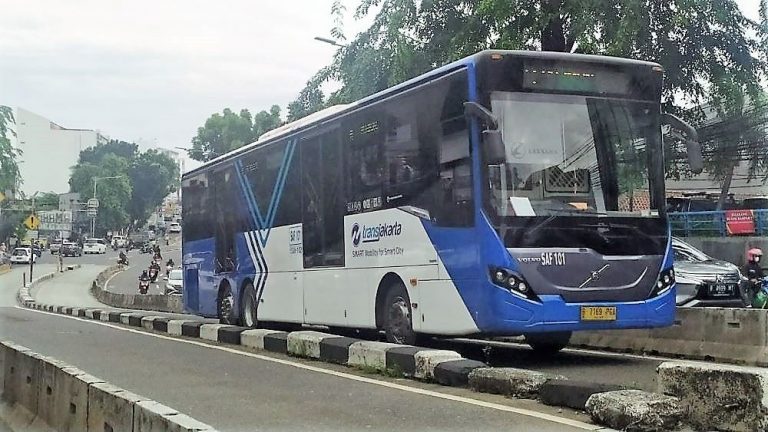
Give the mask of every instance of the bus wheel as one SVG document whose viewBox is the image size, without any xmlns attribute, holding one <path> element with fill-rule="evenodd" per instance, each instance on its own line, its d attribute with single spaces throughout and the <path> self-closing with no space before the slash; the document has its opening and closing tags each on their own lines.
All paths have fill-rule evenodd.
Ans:
<svg viewBox="0 0 768 432">
<path fill-rule="evenodd" d="M 526 342 L 537 354 L 546 355 L 551 355 L 555 354 L 567 346 L 571 336 L 572 332 L 548 332 L 544 333 L 536 333 L 526 334 L 525 337 Z"/>
<path fill-rule="evenodd" d="M 257 298 L 255 289 L 251 283 L 248 283 L 244 288 L 242 304 L 242 316 L 241 321 L 245 327 L 256 328 L 258 324 L 257 317 Z"/>
<path fill-rule="evenodd" d="M 234 319 L 233 315 L 234 297 L 230 287 L 226 284 L 221 290 L 218 301 L 217 315 L 221 324 L 234 324 Z"/>
<path fill-rule="evenodd" d="M 390 287 L 386 296 L 384 306 L 384 328 L 386 336 L 386 340 L 391 343 L 414 345 L 417 339 L 415 332 L 413 331 L 411 307 L 409 297 L 402 282 L 398 282 Z"/>
</svg>

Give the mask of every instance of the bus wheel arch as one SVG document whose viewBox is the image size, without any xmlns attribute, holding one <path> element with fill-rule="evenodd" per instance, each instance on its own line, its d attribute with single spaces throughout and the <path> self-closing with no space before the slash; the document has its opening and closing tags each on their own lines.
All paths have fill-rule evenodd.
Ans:
<svg viewBox="0 0 768 432">
<path fill-rule="evenodd" d="M 387 273 L 382 279 L 377 290 L 376 299 L 376 322 L 377 328 L 383 329 L 388 342 L 412 345 L 417 343 L 418 337 L 413 328 L 413 317 L 410 298 L 403 280 L 396 273 Z"/>
<path fill-rule="evenodd" d="M 241 285 L 238 305 L 240 322 L 244 327 L 255 328 L 258 326 L 257 310 L 257 304 L 256 291 L 253 282 L 250 278 L 246 278 Z"/>
<path fill-rule="evenodd" d="M 233 312 L 234 310 L 234 305 L 235 301 L 230 282 L 226 279 L 223 279 L 219 285 L 216 303 L 217 316 L 221 324 L 234 324 L 236 319 Z"/>
</svg>

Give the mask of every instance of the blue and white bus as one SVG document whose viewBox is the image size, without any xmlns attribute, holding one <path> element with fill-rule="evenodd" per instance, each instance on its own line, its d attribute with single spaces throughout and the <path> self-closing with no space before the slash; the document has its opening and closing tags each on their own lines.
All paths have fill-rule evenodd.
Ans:
<svg viewBox="0 0 768 432">
<path fill-rule="evenodd" d="M 524 335 L 533 348 L 553 352 L 566 344 L 572 331 L 659 327 L 672 324 L 675 306 L 674 274 L 665 206 L 662 122 L 674 124 L 689 137 L 689 149 L 698 150 L 694 129 L 660 111 L 663 70 L 658 64 L 617 58 L 545 52 L 483 51 L 351 104 L 333 107 L 265 134 L 258 141 L 213 160 L 183 176 L 183 232 L 184 306 L 196 314 L 253 327 L 262 322 L 322 325 L 338 328 L 383 330 L 389 342 L 413 344 L 419 336 Z"/>
</svg>

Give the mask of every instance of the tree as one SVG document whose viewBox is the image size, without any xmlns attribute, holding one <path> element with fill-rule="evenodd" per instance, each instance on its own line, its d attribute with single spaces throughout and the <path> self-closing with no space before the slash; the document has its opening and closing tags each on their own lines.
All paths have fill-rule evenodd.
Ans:
<svg viewBox="0 0 768 432">
<path fill-rule="evenodd" d="M 155 150 L 148 150 L 135 158 L 132 162 L 128 172 L 133 192 L 127 208 L 132 225 L 137 226 L 143 224 L 149 217 L 153 209 L 160 205 L 165 197 L 176 190 L 179 186 L 179 169 L 177 164 L 168 156 Z"/>
<path fill-rule="evenodd" d="M 86 148 L 80 152 L 78 162 L 81 163 L 94 163 L 98 164 L 107 154 L 111 154 L 131 160 L 138 154 L 138 145 L 118 140 L 111 139 L 106 144 L 102 144 L 92 147 Z"/>
<path fill-rule="evenodd" d="M 59 197 L 57 193 L 51 192 L 43 192 L 36 196 L 35 201 L 35 211 L 52 210 L 57 210 L 59 207 Z"/>
<path fill-rule="evenodd" d="M 18 167 L 18 157 L 21 156 L 21 151 L 13 147 L 9 136 L 16 136 L 10 125 L 15 123 L 12 108 L 0 105 L 0 192 L 15 191 L 21 183 L 20 173 Z"/>
<path fill-rule="evenodd" d="M 129 162 L 126 158 L 106 152 L 97 164 L 91 163 L 80 163 L 73 167 L 69 183 L 71 192 L 79 192 L 84 200 L 95 196 L 100 201 L 96 221 L 99 232 L 122 229 L 128 226 L 130 219 L 127 209 L 133 191 L 128 174 Z M 106 179 L 97 182 L 97 193 L 94 195 L 94 178 L 113 176 L 123 176 L 119 178 Z"/>
<path fill-rule="evenodd" d="M 249 143 L 256 141 L 260 135 L 281 125 L 280 106 L 273 105 L 269 111 L 263 110 L 254 116 L 246 109 L 242 109 L 238 115 L 228 108 L 223 109 L 222 114 L 214 113 L 208 118 L 203 126 L 198 128 L 197 134 L 192 140 L 192 148 L 187 152 L 190 158 L 200 161 L 207 161 L 227 153 Z"/>
</svg>

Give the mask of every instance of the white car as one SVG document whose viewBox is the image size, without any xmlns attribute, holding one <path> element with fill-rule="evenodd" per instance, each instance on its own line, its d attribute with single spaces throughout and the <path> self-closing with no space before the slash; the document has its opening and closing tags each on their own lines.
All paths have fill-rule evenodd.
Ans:
<svg viewBox="0 0 768 432">
<path fill-rule="evenodd" d="M 30 264 L 30 259 L 34 262 L 36 262 L 37 256 L 33 254 L 31 248 L 21 247 L 19 248 L 15 248 L 10 258 L 10 262 L 13 264 Z"/>
<path fill-rule="evenodd" d="M 183 287 L 183 274 L 181 269 L 172 269 L 169 273 L 166 283 L 165 293 L 166 295 L 177 294 L 181 295 Z"/>
<path fill-rule="evenodd" d="M 87 239 L 84 244 L 83 249 L 83 254 L 105 254 L 107 249 L 106 240 L 99 238 L 93 238 L 91 239 Z"/>
<path fill-rule="evenodd" d="M 123 248 L 126 247 L 127 243 L 127 238 L 124 236 L 116 235 L 112 237 L 112 241 L 115 246 L 119 248 Z"/>
<path fill-rule="evenodd" d="M 181 225 L 177 222 L 174 222 L 170 223 L 168 230 L 169 233 L 180 233 L 181 231 Z"/>
</svg>

